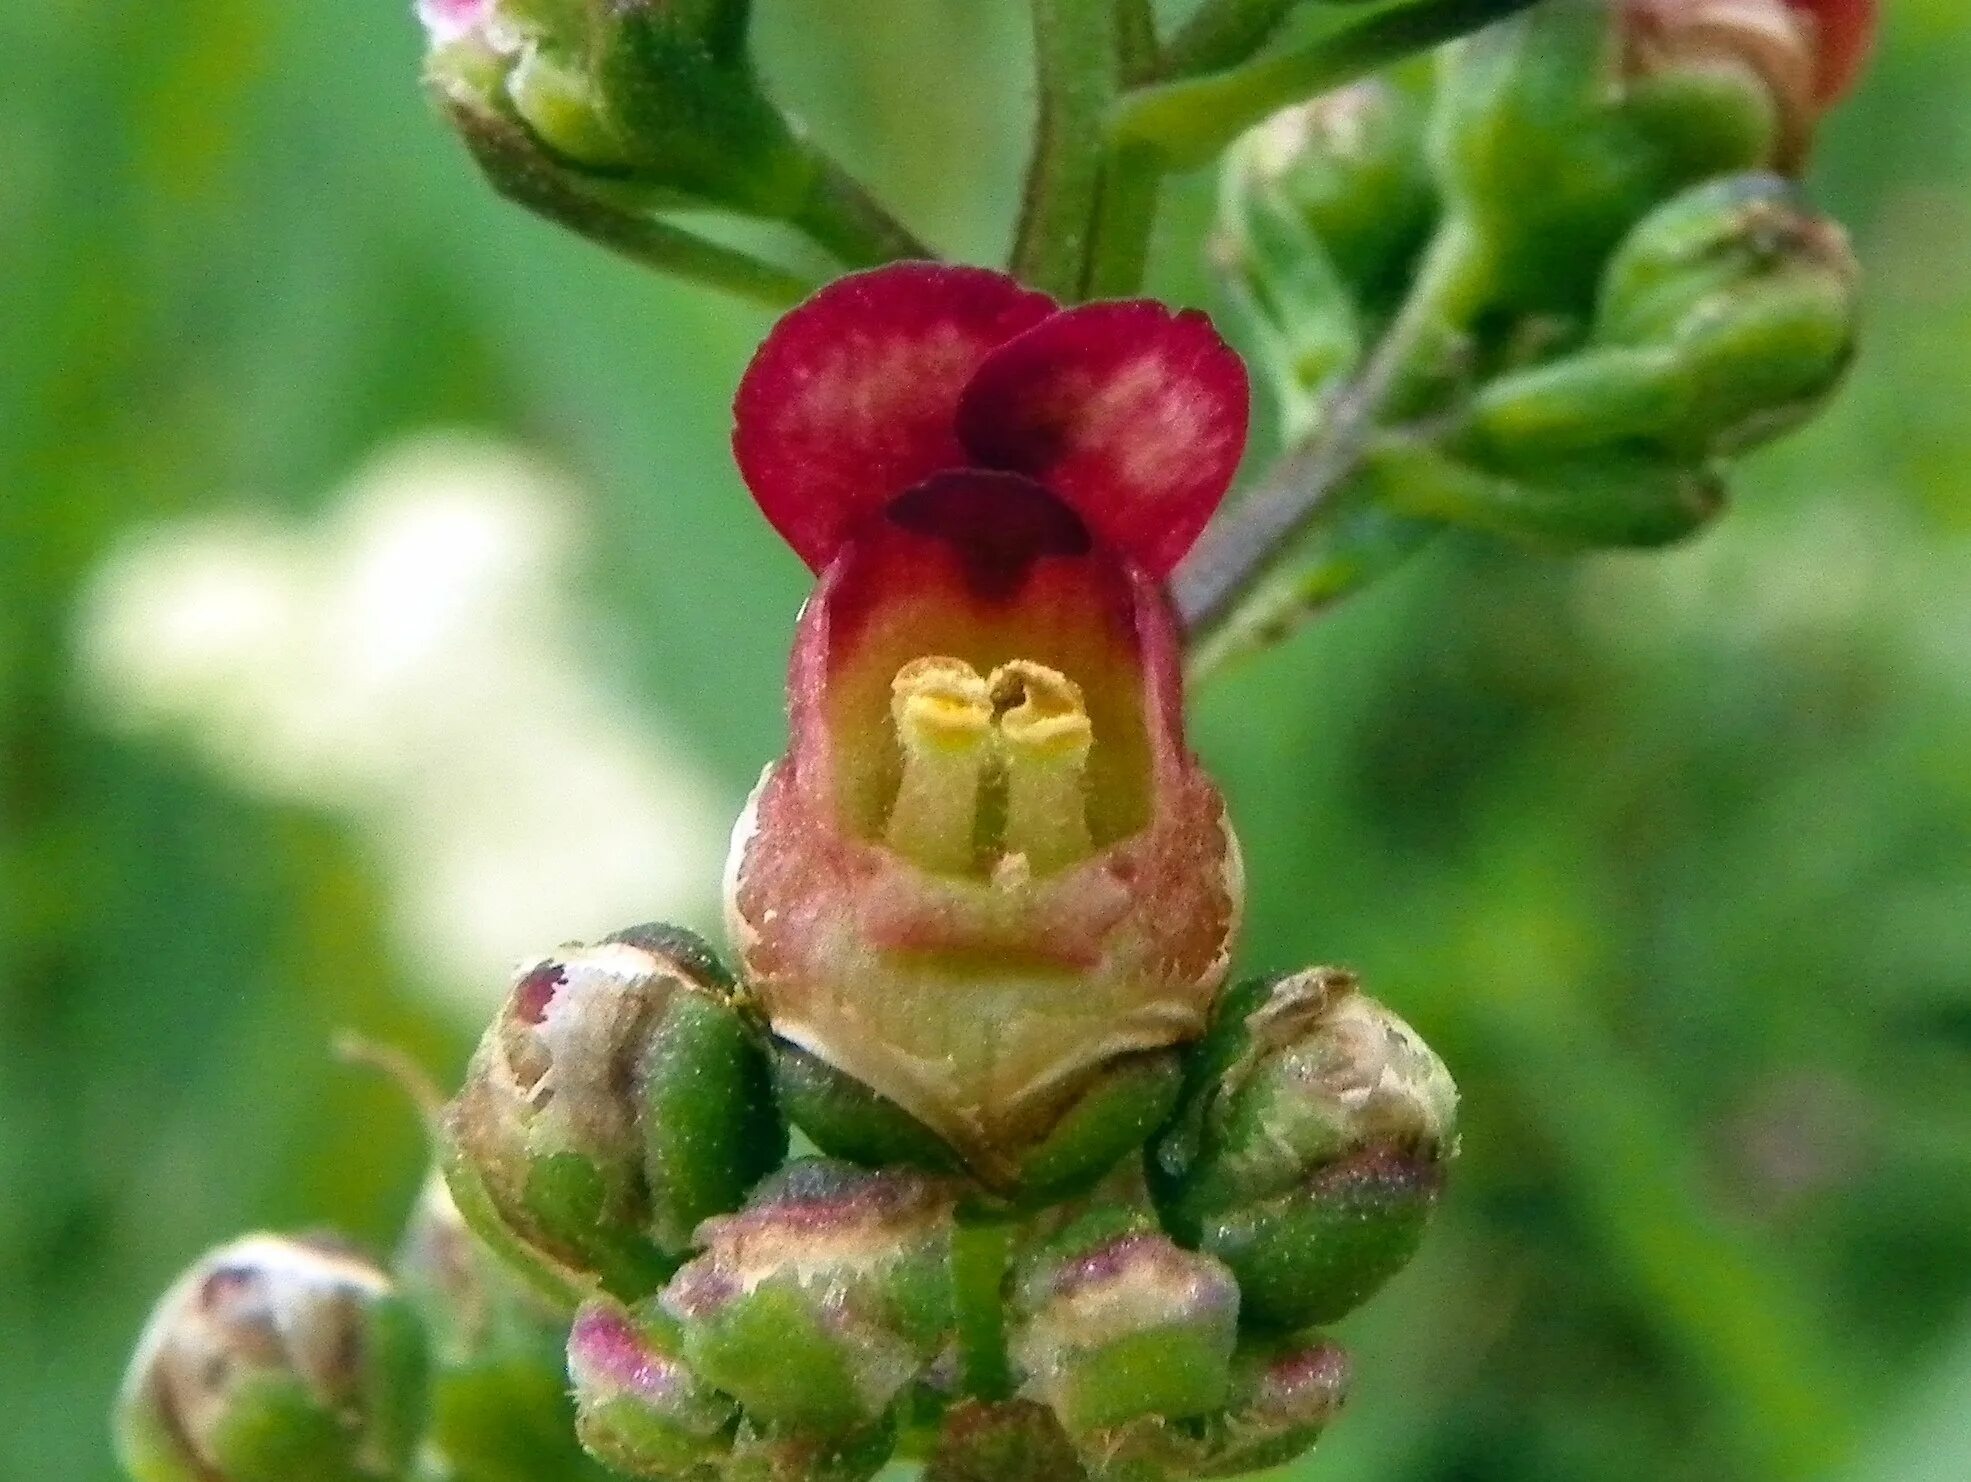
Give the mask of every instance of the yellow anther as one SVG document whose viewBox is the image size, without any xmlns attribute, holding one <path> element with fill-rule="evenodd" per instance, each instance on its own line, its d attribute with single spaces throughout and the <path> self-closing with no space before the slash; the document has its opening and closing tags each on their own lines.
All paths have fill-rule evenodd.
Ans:
<svg viewBox="0 0 1971 1482">
<path fill-rule="evenodd" d="M 884 835 L 889 846 L 929 869 L 945 872 L 967 871 L 974 865 L 980 788 L 992 759 L 993 707 L 987 683 L 969 664 L 951 657 L 925 657 L 906 664 L 893 679 L 891 713 L 902 757 L 902 776 Z"/>
<path fill-rule="evenodd" d="M 1092 848 L 1087 816 L 1085 774 L 1094 734 L 1079 686 L 1058 671 L 1030 661 L 1017 660 L 996 668 L 989 682 L 1006 785 L 1005 827 L 1001 845 L 1006 855 L 1022 854 L 1035 874 L 1048 874 L 1086 857 Z"/>
</svg>

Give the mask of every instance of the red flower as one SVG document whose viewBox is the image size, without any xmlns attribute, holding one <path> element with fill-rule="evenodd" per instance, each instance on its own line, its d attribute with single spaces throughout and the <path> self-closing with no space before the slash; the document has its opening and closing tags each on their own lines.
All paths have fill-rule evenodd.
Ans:
<svg viewBox="0 0 1971 1482">
<path fill-rule="evenodd" d="M 1243 367 L 1202 316 L 1140 301 L 1065 309 L 988 270 L 908 263 L 840 280 L 783 319 L 755 359 L 737 396 L 735 454 L 761 510 L 821 579 L 801 617 L 790 670 L 790 753 L 767 772 L 734 841 L 728 911 L 750 984 L 777 1034 L 897 1103 L 943 1137 L 988 1182 L 1011 1179 L 1019 1150 L 1045 1134 L 1113 1060 L 1196 1037 L 1223 978 L 1241 897 L 1237 857 L 1218 794 L 1184 747 L 1179 633 L 1162 584 L 1223 497 L 1244 447 L 1249 397 Z"/>
</svg>

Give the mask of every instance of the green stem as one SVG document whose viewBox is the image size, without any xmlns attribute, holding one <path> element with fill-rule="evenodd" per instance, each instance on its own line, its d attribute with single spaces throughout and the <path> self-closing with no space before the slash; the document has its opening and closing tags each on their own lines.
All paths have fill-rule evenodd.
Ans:
<svg viewBox="0 0 1971 1482">
<path fill-rule="evenodd" d="M 1246 61 L 1277 29 L 1299 0 L 1203 0 L 1165 48 L 1161 70 L 1166 77 L 1179 78 L 1225 69 Z"/>
<path fill-rule="evenodd" d="M 1086 294 L 1090 299 L 1126 297 L 1140 292 L 1145 279 L 1164 170 L 1158 154 L 1142 147 L 1122 147 L 1112 153 L 1102 177 L 1087 273 Z"/>
<path fill-rule="evenodd" d="M 1530 6 L 1535 0 L 1409 0 L 1401 5 L 1328 30 L 1300 44 L 1217 73 L 1138 88 L 1122 100 L 1111 122 L 1117 141 L 1145 144 L 1161 149 L 1174 169 L 1204 166 L 1241 133 L 1279 109 L 1353 81 L 1405 57 L 1455 39 Z"/>
<path fill-rule="evenodd" d="M 1152 0 L 1116 0 L 1118 32 L 1123 80 L 1131 84 L 1148 80 L 1155 75 L 1160 63 L 1160 47 Z"/>
<path fill-rule="evenodd" d="M 1121 49 L 1115 0 L 1031 0 L 1040 100 L 1034 147 L 1012 259 L 1015 277 L 1067 301 L 1080 300 L 1085 291 L 1107 145 L 1106 119 L 1121 84 Z"/>
<path fill-rule="evenodd" d="M 961 1219 L 954 1241 L 953 1276 L 964 1391 L 985 1401 L 1004 1399 L 1011 1393 L 1011 1379 L 1006 1350 L 1004 1302 L 1004 1283 L 1012 1246 L 1013 1224 L 1001 1218 Z"/>
<path fill-rule="evenodd" d="M 623 209 L 592 194 L 542 154 L 524 133 L 501 120 L 464 109 L 453 109 L 453 121 L 488 180 L 504 197 L 630 260 L 672 276 L 708 286 L 777 310 L 802 300 L 819 285 L 808 278 L 664 222 Z"/>
<path fill-rule="evenodd" d="M 1393 394 L 1408 385 L 1424 360 L 1445 353 L 1445 340 L 1467 324 L 1484 290 L 1486 259 L 1475 235 L 1453 220 L 1432 239 L 1408 297 L 1363 370 L 1339 392 L 1323 421 L 1323 432 L 1288 454 L 1262 486 L 1214 521 L 1178 572 L 1174 592 L 1195 645 L 1216 647 L 1212 636 L 1238 616 L 1242 629 L 1250 629 L 1257 616 L 1243 611 L 1259 584 L 1355 474 Z"/>
<path fill-rule="evenodd" d="M 897 260 L 934 258 L 936 254 L 899 221 L 863 185 L 832 159 L 811 149 L 816 171 L 811 191 L 791 218 L 792 224 L 851 268 L 865 268 Z"/>
</svg>

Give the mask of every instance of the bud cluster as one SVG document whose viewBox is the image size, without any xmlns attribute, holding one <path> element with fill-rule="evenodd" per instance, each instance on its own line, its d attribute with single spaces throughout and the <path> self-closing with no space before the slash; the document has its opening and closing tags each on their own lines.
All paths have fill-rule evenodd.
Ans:
<svg viewBox="0 0 1971 1482">
<path fill-rule="evenodd" d="M 1684 537 L 1719 511 L 1728 461 L 1811 418 L 1839 383 L 1855 348 L 1859 272 L 1843 230 L 1811 206 L 1797 181 L 1821 119 L 1854 81 L 1872 26 L 1869 0 L 1542 0 L 1522 15 L 1447 49 L 1438 68 L 1380 76 L 1280 114 L 1236 144 L 1226 164 L 1216 262 L 1295 442 L 1338 430 L 1337 409 L 1376 398 L 1352 474 L 1265 615 L 1271 628 L 1361 582 L 1447 525 L 1566 546 L 1654 545 Z"/>
</svg>

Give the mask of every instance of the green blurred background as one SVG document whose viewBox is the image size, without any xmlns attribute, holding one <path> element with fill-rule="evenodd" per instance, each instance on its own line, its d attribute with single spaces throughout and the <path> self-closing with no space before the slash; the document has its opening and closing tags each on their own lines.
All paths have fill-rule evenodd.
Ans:
<svg viewBox="0 0 1971 1482">
<path fill-rule="evenodd" d="M 727 397 L 765 317 L 638 274 L 494 201 L 421 103 L 416 28 L 389 0 L 182 0 L 162 6 L 39 0 L 0 11 L 0 818 L 0 1478 L 109 1479 L 102 1411 L 148 1300 L 199 1249 L 245 1227 L 335 1224 L 386 1245 L 421 1172 L 419 1123 L 401 1091 L 330 1056 L 339 1028 L 404 1046 L 449 1083 L 513 953 L 658 912 L 711 917 L 718 824 L 780 741 L 780 666 L 805 577 L 748 506 L 726 459 Z M 1684 551 L 1571 562 L 1448 546 L 1197 699 L 1197 742 L 1231 794 L 1253 876 L 1250 965 L 1345 961 L 1426 1032 L 1464 1084 L 1469 1133 L 1447 1212 L 1419 1265 L 1345 1329 L 1361 1360 L 1357 1404 L 1304 1474 L 1379 1482 L 1958 1482 L 1971 1477 L 1971 292 L 1971 26 L 1960 0 L 1894 0 L 1880 65 L 1826 138 L 1820 192 L 1855 227 L 1873 285 L 1868 353 L 1834 413 L 1747 468 L 1729 517 Z M 1015 194 L 1028 105 L 1023 8 L 1007 0 L 763 0 L 763 50 L 782 93 L 930 238 L 957 256 L 994 259 Z M 496 438 L 562 481 L 475 514 L 471 445 L 388 450 L 434 430 Z M 1158 253 L 1160 289 L 1208 303 L 1196 260 L 1208 181 L 1180 190 Z M 448 581 L 470 591 L 400 646 L 396 605 L 444 608 Z M 433 481 L 454 489 L 452 513 L 400 539 Z M 399 459 L 356 505 L 346 491 L 379 454 Z M 350 668 L 379 633 L 385 674 Z"/>
</svg>

